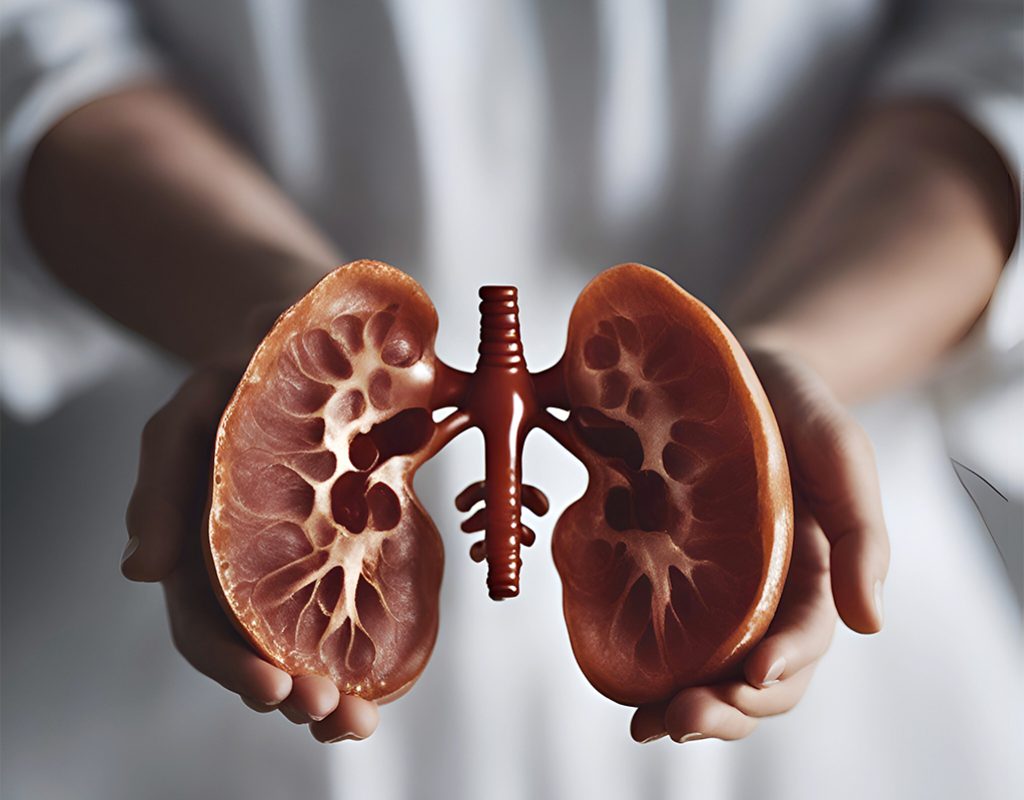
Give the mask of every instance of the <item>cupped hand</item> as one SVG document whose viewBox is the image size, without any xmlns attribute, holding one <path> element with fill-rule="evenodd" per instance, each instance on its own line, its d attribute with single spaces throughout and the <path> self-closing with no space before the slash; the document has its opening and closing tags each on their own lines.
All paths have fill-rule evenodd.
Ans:
<svg viewBox="0 0 1024 800">
<path fill-rule="evenodd" d="M 172 399 L 149 420 L 143 431 L 138 475 L 127 513 L 128 540 L 120 569 L 131 581 L 162 582 L 174 645 L 192 666 L 239 696 L 246 705 L 260 712 L 278 710 L 295 724 L 309 724 L 312 735 L 321 742 L 367 738 L 374 730 L 379 719 L 376 704 L 358 697 L 342 695 L 332 682 L 323 676 L 292 676 L 261 658 L 233 627 L 215 597 L 203 559 L 200 537 L 204 534 L 209 475 L 215 436 L 220 417 L 240 376 L 240 370 L 207 366 L 192 373 Z"/>
<path fill-rule="evenodd" d="M 747 352 L 768 396 L 779 425 L 789 461 L 795 504 L 794 540 L 790 568 L 777 612 L 765 636 L 744 659 L 743 680 L 686 688 L 667 701 L 640 707 L 633 716 L 630 733 L 637 742 L 648 742 L 667 735 L 679 743 L 707 738 L 731 740 L 746 737 L 762 718 L 787 712 L 799 702 L 808 686 L 816 666 L 829 647 L 838 615 L 849 629 L 862 633 L 876 633 L 882 626 L 882 585 L 888 568 L 889 548 L 872 448 L 866 434 L 813 370 L 794 356 L 774 349 L 751 346 Z"/>
</svg>

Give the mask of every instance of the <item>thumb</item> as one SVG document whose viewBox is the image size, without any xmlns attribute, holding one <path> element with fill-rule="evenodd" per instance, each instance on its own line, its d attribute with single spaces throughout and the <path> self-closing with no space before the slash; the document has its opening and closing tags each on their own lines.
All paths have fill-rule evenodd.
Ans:
<svg viewBox="0 0 1024 800">
<path fill-rule="evenodd" d="M 887 547 L 884 556 L 881 547 L 875 544 L 873 532 L 856 531 L 845 534 L 833 543 L 831 555 L 831 569 L 833 594 L 837 609 L 847 627 L 861 633 L 874 633 L 881 630 L 884 620 L 883 595 L 887 560 Z"/>
<path fill-rule="evenodd" d="M 178 563 L 184 539 L 188 534 L 187 525 L 180 509 L 157 490 L 146 486 L 137 486 L 129 503 L 126 520 L 129 537 L 121 557 L 121 572 L 129 580 L 147 582 L 161 581 L 170 575 Z"/>
<path fill-rule="evenodd" d="M 137 482 L 127 509 L 126 520 L 129 536 L 122 558 L 121 569 L 126 578 L 138 581 L 162 581 L 174 570 L 188 540 L 199 535 L 208 488 L 210 461 L 216 425 L 232 385 L 220 374 L 211 370 L 198 372 L 185 382 L 174 397 L 148 421 L 143 431 Z"/>
<path fill-rule="evenodd" d="M 878 632 L 883 625 L 882 589 L 889 562 L 889 546 L 872 446 L 865 432 L 838 403 L 827 413 L 816 414 L 809 421 L 804 442 L 813 441 L 814 455 L 802 463 L 813 464 L 812 469 L 801 469 L 798 476 L 799 488 L 813 514 L 831 543 L 830 564 L 833 595 L 837 610 L 847 626 L 860 633 Z"/>
</svg>

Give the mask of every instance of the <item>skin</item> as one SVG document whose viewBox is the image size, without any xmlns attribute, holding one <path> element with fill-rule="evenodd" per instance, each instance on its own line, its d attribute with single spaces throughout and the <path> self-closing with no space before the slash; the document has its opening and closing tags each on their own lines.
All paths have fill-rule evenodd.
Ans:
<svg viewBox="0 0 1024 800">
<path fill-rule="evenodd" d="M 641 742 L 669 736 L 678 743 L 706 738 L 737 739 L 750 735 L 761 718 L 790 711 L 803 697 L 817 663 L 828 649 L 838 619 L 856 633 L 876 633 L 883 624 L 882 587 L 889 565 L 889 548 L 871 442 L 847 409 L 848 403 L 864 400 L 925 374 L 968 333 L 988 303 L 1014 242 L 1017 226 L 1016 190 L 1005 165 L 986 139 L 952 111 L 931 104 L 904 104 L 867 112 L 834 152 L 782 232 L 751 271 L 725 317 L 749 354 L 775 412 L 790 463 L 796 511 L 792 562 L 778 612 L 764 639 L 750 653 L 744 664 L 745 681 L 683 690 L 667 703 L 640 708 L 633 717 L 630 733 Z"/>
<path fill-rule="evenodd" d="M 1015 193 L 1005 166 L 984 138 L 955 114 L 939 107 L 909 104 L 866 112 L 820 171 L 819 178 L 751 275 L 726 318 L 743 342 L 775 410 L 789 455 L 797 512 L 792 566 L 777 615 L 767 635 L 744 662 L 746 681 L 690 688 L 664 703 L 639 708 L 630 729 L 636 741 L 743 738 L 761 718 L 787 712 L 801 699 L 840 619 L 855 632 L 874 633 L 882 626 L 881 587 L 888 567 L 889 549 L 871 444 L 845 407 L 925 372 L 967 333 L 989 300 L 1012 243 L 1016 224 Z M 150 84 L 105 97 L 66 116 L 44 137 L 29 164 L 21 194 L 24 223 L 38 251 L 58 278 L 110 316 L 195 365 L 195 371 L 143 431 L 138 480 L 126 515 L 129 538 L 121 569 L 130 580 L 163 583 L 174 644 L 188 661 L 260 713 L 277 710 L 324 742 L 366 738 L 379 722 L 376 704 L 343 694 L 323 676 L 292 677 L 256 656 L 227 621 L 209 586 L 199 547 L 207 473 L 217 421 L 250 354 L 272 320 L 342 258 L 254 163 L 172 88 Z"/>
</svg>

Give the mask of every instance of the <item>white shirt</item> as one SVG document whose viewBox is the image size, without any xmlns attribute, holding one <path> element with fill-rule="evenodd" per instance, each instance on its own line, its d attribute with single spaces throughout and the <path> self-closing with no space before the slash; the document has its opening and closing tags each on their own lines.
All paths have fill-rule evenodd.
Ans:
<svg viewBox="0 0 1024 800">
<path fill-rule="evenodd" d="M 518 283 L 527 360 L 537 370 L 560 355 L 571 302 L 598 270 L 627 259 L 657 266 L 713 307 L 778 223 L 807 175 L 862 99 L 871 96 L 935 96 L 953 103 L 993 141 L 1018 175 L 1022 152 L 1021 9 L 1011 2 L 932 2 L 914 6 L 870 0 L 544 3 L 515 0 L 363 3 L 145 0 L 54 0 L 6 4 L 3 34 L 4 305 L 3 400 L 17 414 L 38 416 L 124 357 L 125 338 L 63 292 L 35 264 L 19 236 L 12 198 L 26 157 L 54 120 L 83 102 L 150 74 L 170 74 L 185 84 L 347 254 L 390 261 L 421 280 L 440 312 L 439 355 L 464 369 L 474 362 L 477 284 Z M 637 746 L 628 739 L 628 712 L 596 694 L 574 664 L 561 616 L 560 587 L 545 544 L 551 522 L 538 524 L 539 544 L 526 552 L 521 597 L 499 605 L 487 601 L 482 569 L 469 562 L 450 499 L 482 473 L 480 442 L 460 438 L 420 475 L 416 486 L 443 533 L 448 554 L 438 643 L 426 672 L 410 694 L 382 710 L 382 727 L 367 743 L 329 751 L 337 797 L 925 797 L 994 796 L 1020 783 L 1019 732 L 1005 703 L 1020 704 L 1016 610 L 997 559 L 948 464 L 949 447 L 978 469 L 1023 475 L 1013 437 L 978 434 L 977 407 L 1006 407 L 979 429 L 1021 430 L 1005 400 L 1021 387 L 1020 269 L 1010 265 L 988 315 L 958 359 L 990 365 L 970 383 L 938 380 L 860 411 L 876 445 L 893 548 L 886 631 L 874 640 L 840 632 L 801 706 L 741 743 Z M 556 515 L 583 488 L 582 470 L 539 435 L 527 443 L 526 479 L 550 493 Z"/>
</svg>

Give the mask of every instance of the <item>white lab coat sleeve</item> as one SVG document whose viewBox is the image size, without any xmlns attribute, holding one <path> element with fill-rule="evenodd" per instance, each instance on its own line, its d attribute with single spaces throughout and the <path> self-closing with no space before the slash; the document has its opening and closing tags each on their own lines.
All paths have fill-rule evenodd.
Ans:
<svg viewBox="0 0 1024 800">
<path fill-rule="evenodd" d="M 131 346 L 115 327 L 57 283 L 39 262 L 23 233 L 17 199 L 25 167 L 39 141 L 61 118 L 84 104 L 119 89 L 161 76 L 165 67 L 141 33 L 132 8 L 116 0 L 7 0 L 0 11 L 0 223 L 4 234 L 3 289 L 0 299 L 2 342 L 0 349 L 0 400 L 7 412 L 29 421 L 47 415 L 67 397 L 97 380 L 116 364 L 122 363 Z"/>
<path fill-rule="evenodd" d="M 898 16 L 897 31 L 879 69 L 873 89 L 878 98 L 914 97 L 940 100 L 958 109 L 998 150 L 1011 173 L 1019 199 L 1024 152 L 1024 7 L 1018 0 L 929 0 L 922 2 L 896 4 Z M 1017 242 L 984 318 L 980 321 L 972 340 L 983 337 L 987 345 L 1006 352 L 1024 343 L 1024 272 L 1021 265 L 1021 239 L 1019 229 Z"/>
</svg>

